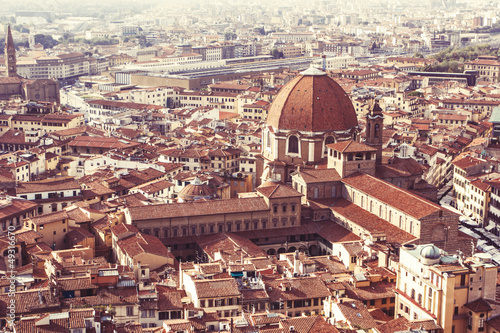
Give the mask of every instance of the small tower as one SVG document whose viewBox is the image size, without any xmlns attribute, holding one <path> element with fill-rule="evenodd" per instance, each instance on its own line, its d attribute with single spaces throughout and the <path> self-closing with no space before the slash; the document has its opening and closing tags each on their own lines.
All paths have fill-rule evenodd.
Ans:
<svg viewBox="0 0 500 333">
<path fill-rule="evenodd" d="M 9 24 L 6 38 L 5 51 L 7 74 L 8 77 L 17 77 L 16 57 L 16 53 L 15 46 L 11 32 L 11 29 Z"/>
<path fill-rule="evenodd" d="M 379 105 L 375 98 L 371 103 L 369 110 L 366 116 L 366 137 L 365 144 L 377 149 L 376 158 L 376 163 L 380 165 L 382 158 L 383 130 L 383 119 L 382 109 Z"/>
</svg>

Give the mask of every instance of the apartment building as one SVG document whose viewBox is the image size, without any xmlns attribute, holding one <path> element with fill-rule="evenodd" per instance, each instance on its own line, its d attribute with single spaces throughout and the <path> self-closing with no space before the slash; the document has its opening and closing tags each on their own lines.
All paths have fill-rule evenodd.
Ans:
<svg viewBox="0 0 500 333">
<path fill-rule="evenodd" d="M 498 61 L 498 57 L 494 56 L 480 56 L 476 59 L 471 61 L 465 62 L 465 71 L 470 70 L 477 71 L 480 77 L 487 81 L 496 82 L 500 82 L 500 61 Z"/>
<path fill-rule="evenodd" d="M 479 223 L 485 223 L 488 215 L 489 200 L 491 189 L 488 180 L 499 177 L 500 175 L 495 172 L 496 163 L 491 162 L 483 159 L 476 158 L 469 156 L 465 156 L 452 162 L 454 167 L 453 182 L 453 189 L 456 200 L 456 208 L 464 212 L 465 215 L 473 216 Z"/>
<path fill-rule="evenodd" d="M 209 107 L 218 108 L 223 111 L 234 112 L 236 113 L 238 108 L 238 102 L 237 93 L 226 92 L 216 91 L 211 91 L 189 92 L 185 91 L 179 93 L 179 107 L 185 107 L 189 106 L 194 107 Z"/>
<path fill-rule="evenodd" d="M 77 181 L 73 178 L 67 177 L 68 178 L 51 179 L 26 183 L 19 183 L 16 189 L 16 195 L 20 197 L 37 203 L 38 207 L 38 214 L 45 214 L 63 209 L 72 203 L 82 199 L 81 192 L 81 188 Z"/>
<path fill-rule="evenodd" d="M 456 256 L 448 255 L 432 244 L 420 245 L 408 245 L 401 247 L 396 290 L 396 317 L 402 316 L 410 321 L 423 320 L 433 320 L 446 333 L 484 332 L 486 317 L 480 313 L 490 312 L 482 309 L 477 304 L 483 305 L 495 300 L 497 272 L 497 267 L 491 263 L 491 255 L 479 253 L 470 258 L 464 258 L 462 254 Z"/>
<path fill-rule="evenodd" d="M 2 234 L 6 234 L 12 228 L 17 229 L 23 226 L 26 218 L 32 217 L 38 214 L 38 209 L 37 211 L 38 204 L 28 200 L 20 199 L 8 196 L 4 196 L 0 198 L 0 230 Z"/>
<path fill-rule="evenodd" d="M 106 124 L 110 125 L 121 125 L 121 120 L 117 118 L 121 115 L 127 114 L 129 115 L 148 110 L 153 111 L 157 111 L 165 109 L 165 106 L 154 105 L 141 103 L 126 102 L 106 100 L 92 100 L 86 102 L 88 106 L 86 112 L 86 118 L 91 122 L 102 125 Z M 161 100 L 162 96 L 157 96 L 157 100 Z M 150 95 L 154 93 L 150 93 Z"/>
<path fill-rule="evenodd" d="M 23 60 L 17 61 L 17 73 L 24 78 L 33 79 L 50 79 L 54 78 L 59 79 L 67 79 L 77 77 L 82 75 L 97 74 L 97 62 L 95 58 L 88 57 L 82 53 L 75 52 L 75 53 L 62 54 L 55 56 L 46 56 L 31 60 Z"/>
</svg>

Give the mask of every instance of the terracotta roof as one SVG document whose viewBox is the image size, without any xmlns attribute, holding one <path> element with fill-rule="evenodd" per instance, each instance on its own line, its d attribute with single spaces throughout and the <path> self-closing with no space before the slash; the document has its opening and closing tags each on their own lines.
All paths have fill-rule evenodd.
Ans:
<svg viewBox="0 0 500 333">
<path fill-rule="evenodd" d="M 284 279 L 263 280 L 267 288 L 266 290 L 270 297 L 271 301 L 277 301 L 280 299 L 284 301 L 291 300 L 296 300 L 316 298 L 324 298 L 332 295 L 331 293 L 324 283 L 317 277 L 296 277 L 298 278 Z"/>
<path fill-rule="evenodd" d="M 172 257 L 172 255 L 165 246 L 158 238 L 153 236 L 140 233 L 139 233 L 118 241 L 117 244 L 126 254 L 132 258 L 136 257 L 140 254 L 145 253 L 152 254 L 163 257 Z"/>
<path fill-rule="evenodd" d="M 266 181 L 256 189 L 257 192 L 268 198 L 279 198 L 296 197 L 300 197 L 303 195 L 291 187 L 280 182 L 270 181 Z"/>
<path fill-rule="evenodd" d="M 137 292 L 136 287 L 129 287 L 125 288 L 119 288 L 115 289 L 99 288 L 97 291 L 97 295 L 93 296 L 83 297 L 67 298 L 62 301 L 64 305 L 69 306 L 71 304 L 74 306 L 86 306 L 106 305 L 104 306 L 113 305 L 117 305 L 138 304 L 139 302 L 138 296 Z"/>
<path fill-rule="evenodd" d="M 82 290 L 89 289 L 96 289 L 99 287 L 98 286 L 90 282 L 90 278 L 91 277 L 87 276 L 86 277 L 66 278 L 58 278 L 57 281 L 57 285 L 64 291 Z"/>
<path fill-rule="evenodd" d="M 498 315 L 492 318 L 487 321 L 488 326 L 489 326 L 495 330 L 500 330 L 500 315 Z"/>
<path fill-rule="evenodd" d="M 74 229 L 68 233 L 67 233 L 65 237 L 72 243 L 70 244 L 77 244 L 86 240 L 87 239 L 92 238 L 93 240 L 94 236 L 94 235 L 90 233 L 90 232 L 83 228 L 76 228 Z"/>
<path fill-rule="evenodd" d="M 282 320 L 281 324 L 283 328 L 283 333 L 338 333 L 339 331 L 336 327 L 326 322 L 326 319 L 321 316 L 310 316 L 306 317 L 299 317 Z M 279 333 L 272 330 L 265 330 L 266 333 Z"/>
<path fill-rule="evenodd" d="M 395 226 L 383 219 L 365 210 L 345 199 L 339 199 L 331 208 L 332 212 L 337 216 L 341 216 L 348 219 L 369 232 L 375 234 L 385 234 L 387 242 L 392 243 L 397 243 L 401 244 L 415 239 L 416 237 Z"/>
<path fill-rule="evenodd" d="M 356 113 L 352 104 L 348 96 L 342 88 L 332 79 L 326 75 L 299 75 L 282 88 L 275 98 L 270 108 L 266 122 L 269 125 L 284 130 L 296 130 L 313 132 L 334 131 L 342 131 L 349 130 L 358 125 Z"/>
<path fill-rule="evenodd" d="M 35 203 L 27 200 L 20 199 L 8 198 L 0 201 L 1 206 L 0 209 L 0 221 L 12 218 L 14 216 L 23 214 L 27 212 L 35 210 L 39 205 Z"/>
<path fill-rule="evenodd" d="M 235 296 L 240 296 L 241 294 L 239 290 L 235 278 L 227 278 L 229 279 L 207 280 L 197 280 L 193 281 L 195 286 L 196 292 L 198 298 L 215 298 Z"/>
<path fill-rule="evenodd" d="M 43 310 L 44 312 L 49 311 L 50 308 L 59 308 L 60 304 L 58 298 L 53 298 L 48 287 L 43 289 L 22 291 L 15 292 L 15 310 L 16 316 L 24 314 L 39 312 Z M 5 318 L 6 310 L 6 305 L 10 303 L 10 297 L 6 294 L 2 294 L 0 297 L 0 315 Z"/>
<path fill-rule="evenodd" d="M 268 211 L 269 209 L 263 198 L 245 198 L 241 199 L 214 200 L 203 202 L 195 202 L 171 204 L 152 205 L 146 206 L 128 207 L 132 221 L 142 220 L 174 218 L 178 217 L 211 215 L 261 211 Z"/>
<path fill-rule="evenodd" d="M 355 287 L 348 283 L 347 282 L 349 296 L 357 299 L 362 301 L 378 299 L 395 297 L 395 293 L 393 289 L 395 287 L 395 283 L 391 283 L 384 281 L 377 282 L 371 282 L 370 286 L 364 287 Z"/>
<path fill-rule="evenodd" d="M 216 252 L 220 253 L 221 257 L 229 263 L 230 259 L 239 259 L 241 256 L 241 251 L 248 257 L 265 257 L 266 253 L 247 238 L 231 233 L 220 233 L 211 235 L 201 236 L 196 242 L 203 252 L 212 258 L 214 258 Z"/>
<path fill-rule="evenodd" d="M 71 147 L 81 147 L 94 148 L 117 149 L 125 149 L 131 147 L 135 147 L 140 145 L 140 143 L 126 140 L 124 139 L 120 139 L 109 137 L 102 137 L 80 136 L 76 136 L 68 145 Z"/>
<path fill-rule="evenodd" d="M 80 186 L 77 181 L 73 178 L 65 178 L 63 179 L 50 179 L 23 183 L 19 183 L 15 193 L 19 194 L 41 192 L 57 191 L 74 190 L 80 191 Z"/>
<path fill-rule="evenodd" d="M 158 293 L 158 303 L 157 303 L 159 311 L 163 310 L 167 310 L 182 309 L 183 307 L 182 300 L 183 292 L 178 290 L 176 288 L 168 287 L 157 284 L 156 289 Z"/>
<path fill-rule="evenodd" d="M 312 169 L 300 168 L 296 173 L 303 179 L 306 184 L 324 182 L 340 181 L 341 177 L 335 169 Z"/>
<path fill-rule="evenodd" d="M 493 309 L 489 303 L 487 301 L 482 298 L 481 298 L 471 302 L 470 302 L 464 305 L 466 307 L 474 312 L 478 313 L 479 312 L 483 312 L 492 311 Z"/>
<path fill-rule="evenodd" d="M 377 324 L 364 305 L 364 304 L 358 301 L 346 301 L 337 304 L 340 310 L 350 325 L 354 327 L 358 327 L 362 329 L 368 329 L 373 328 L 377 326 Z"/>
<path fill-rule="evenodd" d="M 484 163 L 486 163 L 486 161 L 469 156 L 464 156 L 464 157 L 458 160 L 453 161 L 452 164 L 459 168 L 464 170 L 470 167 Z"/>
<path fill-rule="evenodd" d="M 43 237 L 42 235 L 35 231 L 30 229 L 29 230 L 23 229 L 21 229 L 16 232 L 15 231 L 17 241 L 25 243 L 27 245 L 36 243 L 38 239 L 42 239 Z"/>
<path fill-rule="evenodd" d="M 342 182 L 355 188 L 403 212 L 415 218 L 419 219 L 434 213 L 441 211 L 448 211 L 436 204 L 423 198 L 411 193 L 392 184 L 367 174 L 358 172 L 343 179 Z"/>
<path fill-rule="evenodd" d="M 68 220 L 69 216 L 65 210 L 62 211 L 58 211 L 45 214 L 32 217 L 29 218 L 29 220 L 38 226 L 43 225 L 49 223 L 61 221 L 64 219 Z"/>
<path fill-rule="evenodd" d="M 369 146 L 365 144 L 357 142 L 353 140 L 348 140 L 346 141 L 341 141 L 336 143 L 328 144 L 327 147 L 341 152 L 359 152 L 376 151 L 376 149 Z"/>
</svg>

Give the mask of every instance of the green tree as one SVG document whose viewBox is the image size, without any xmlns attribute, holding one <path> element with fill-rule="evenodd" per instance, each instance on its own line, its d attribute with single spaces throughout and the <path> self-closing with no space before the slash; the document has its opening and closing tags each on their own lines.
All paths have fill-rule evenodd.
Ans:
<svg viewBox="0 0 500 333">
<path fill-rule="evenodd" d="M 271 51 L 270 55 L 272 55 L 274 59 L 280 59 L 284 58 L 284 55 L 282 51 L 280 51 L 276 48 L 275 48 Z"/>
<path fill-rule="evenodd" d="M 34 36 L 35 43 L 39 43 L 39 44 L 43 45 L 44 49 L 52 48 L 60 43 L 51 36 L 51 35 L 38 34 Z"/>
<path fill-rule="evenodd" d="M 226 32 L 224 35 L 224 37 L 226 41 L 231 40 L 236 40 L 237 38 L 237 37 L 236 33 L 232 32 Z"/>
</svg>

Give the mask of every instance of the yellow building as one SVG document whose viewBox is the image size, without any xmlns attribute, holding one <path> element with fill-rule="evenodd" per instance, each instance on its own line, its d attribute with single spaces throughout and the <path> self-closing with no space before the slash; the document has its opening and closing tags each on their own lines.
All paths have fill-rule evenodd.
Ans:
<svg viewBox="0 0 500 333">
<path fill-rule="evenodd" d="M 470 308 L 479 309 L 474 306 L 475 302 L 484 302 L 495 299 L 497 272 L 497 267 L 491 263 L 491 256 L 484 253 L 475 254 L 472 258 L 464 259 L 461 255 L 455 256 L 448 255 L 432 244 L 418 246 L 407 244 L 400 249 L 400 260 L 396 289 L 396 317 L 402 316 L 410 320 L 434 320 L 436 324 L 442 327 L 444 333 L 480 332 L 479 327 L 479 316 Z"/>
<path fill-rule="evenodd" d="M 58 249 L 62 249 L 64 245 L 64 239 L 69 230 L 68 229 L 69 216 L 65 210 L 63 210 L 32 217 L 25 220 L 25 227 L 36 231 L 43 236 L 43 241 L 49 245 L 53 250 Z"/>
</svg>

